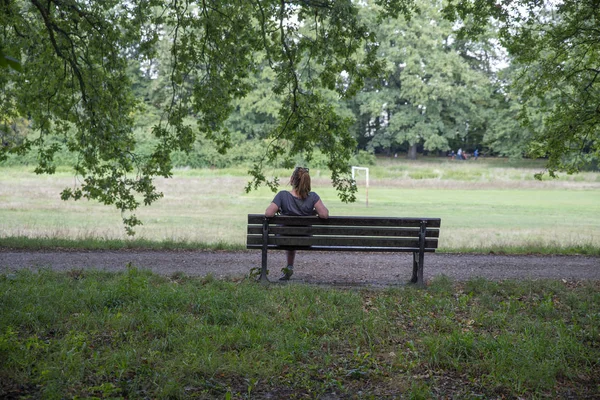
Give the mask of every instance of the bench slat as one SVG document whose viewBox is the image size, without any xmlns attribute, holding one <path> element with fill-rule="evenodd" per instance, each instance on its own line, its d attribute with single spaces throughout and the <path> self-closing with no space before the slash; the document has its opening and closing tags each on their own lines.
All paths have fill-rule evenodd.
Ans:
<svg viewBox="0 0 600 400">
<path fill-rule="evenodd" d="M 268 241 L 268 245 L 288 246 L 333 246 L 382 247 L 394 247 L 419 248 L 419 238 L 402 238 L 344 237 L 322 236 L 269 236 Z M 258 245 L 262 244 L 262 237 L 249 235 L 247 238 L 247 245 Z M 438 239 L 425 239 L 425 248 L 437 248 Z"/>
<path fill-rule="evenodd" d="M 410 217 L 406 218 L 392 217 L 363 217 L 333 216 L 327 219 L 321 219 L 315 216 L 296 216 L 292 217 L 286 216 L 276 216 L 269 219 L 269 224 L 280 225 L 292 225 L 296 226 L 316 225 L 371 226 L 409 227 L 419 227 L 422 221 L 427 221 L 427 228 L 439 228 L 441 225 L 441 218 L 418 218 Z M 248 214 L 248 224 L 262 224 L 265 217 L 263 214 Z"/>
<path fill-rule="evenodd" d="M 285 246 L 269 245 L 267 250 L 290 250 L 313 251 L 335 251 L 358 252 L 418 252 L 419 248 L 407 247 L 400 248 L 392 247 L 371 247 L 349 246 L 309 246 L 300 248 L 296 247 Z M 261 249 L 263 245 L 247 245 L 247 249 Z M 431 253 L 437 250 L 434 248 L 424 248 L 424 252 Z"/>
<path fill-rule="evenodd" d="M 269 226 L 269 234 L 298 235 L 323 235 L 346 236 L 373 236 L 396 237 L 418 237 L 421 232 L 418 228 L 373 227 L 348 227 L 326 226 Z M 262 235 L 262 225 L 249 225 L 247 231 L 248 234 Z M 427 229 L 426 237 L 439 237 L 439 229 Z"/>
</svg>

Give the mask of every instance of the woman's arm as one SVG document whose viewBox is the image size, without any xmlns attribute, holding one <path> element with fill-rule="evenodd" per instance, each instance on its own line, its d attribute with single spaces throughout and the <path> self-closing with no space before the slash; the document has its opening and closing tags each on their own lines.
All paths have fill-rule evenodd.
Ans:
<svg viewBox="0 0 600 400">
<path fill-rule="evenodd" d="M 323 202 L 319 199 L 315 205 L 314 207 L 317 213 L 319 218 L 326 219 L 329 217 L 329 212 Z"/>
<path fill-rule="evenodd" d="M 272 217 L 278 212 L 279 208 L 276 204 L 272 202 L 267 208 L 265 212 L 265 216 L 268 217 Z"/>
</svg>

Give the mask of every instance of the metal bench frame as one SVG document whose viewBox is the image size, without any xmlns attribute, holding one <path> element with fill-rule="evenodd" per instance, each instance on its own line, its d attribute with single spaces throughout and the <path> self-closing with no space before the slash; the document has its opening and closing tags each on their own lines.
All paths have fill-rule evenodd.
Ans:
<svg viewBox="0 0 600 400">
<path fill-rule="evenodd" d="M 316 216 L 276 216 L 268 218 L 261 214 L 248 214 L 247 249 L 262 249 L 262 260 L 259 281 L 268 282 L 267 273 L 267 258 L 268 250 L 342 251 L 357 252 L 413 252 L 413 274 L 409 282 L 424 285 L 423 275 L 424 253 L 437 250 L 441 222 L 441 218 L 401 218 L 346 216 L 336 216 L 325 219 L 321 219 Z"/>
</svg>

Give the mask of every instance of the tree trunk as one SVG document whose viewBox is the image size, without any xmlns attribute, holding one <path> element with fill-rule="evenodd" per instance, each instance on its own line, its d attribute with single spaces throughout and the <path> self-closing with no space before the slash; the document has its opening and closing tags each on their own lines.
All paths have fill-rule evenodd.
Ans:
<svg viewBox="0 0 600 400">
<path fill-rule="evenodd" d="M 407 159 L 414 160 L 418 159 L 417 158 L 417 143 L 410 145 L 407 155 Z"/>
</svg>

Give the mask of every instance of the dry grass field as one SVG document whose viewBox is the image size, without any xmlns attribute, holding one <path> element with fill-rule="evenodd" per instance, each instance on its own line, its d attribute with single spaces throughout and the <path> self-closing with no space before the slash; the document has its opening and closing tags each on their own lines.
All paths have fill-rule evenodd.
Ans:
<svg viewBox="0 0 600 400">
<path fill-rule="evenodd" d="M 541 169 L 532 167 L 514 167 L 482 162 L 413 162 L 388 160 L 371 167 L 368 194 L 368 207 L 364 176 L 356 176 L 359 189 L 356 203 L 346 204 L 339 201 L 326 172 L 312 169 L 313 189 L 319 193 L 333 215 L 356 215 L 441 217 L 443 226 L 440 246 L 442 251 L 488 251 L 501 248 L 528 248 L 532 251 L 542 248 L 600 248 L 600 174 L 591 172 L 540 181 L 532 176 Z M 244 188 L 248 180 L 244 168 L 231 170 L 177 170 L 172 179 L 159 179 L 156 184 L 165 196 L 150 207 L 141 207 L 137 214 L 145 224 L 136 229 L 138 239 L 212 244 L 221 243 L 244 246 L 246 214 L 263 212 L 274 195 L 266 187 L 246 194 Z M 38 176 L 24 168 L 1 168 L 0 173 L 0 237 L 63 238 L 75 240 L 98 239 L 127 239 L 121 221 L 121 215 L 116 209 L 85 200 L 64 202 L 59 197 L 60 190 L 78 184 L 71 173 L 63 171 L 51 176 Z M 275 169 L 272 174 L 279 176 L 284 190 L 288 171 Z"/>
</svg>

